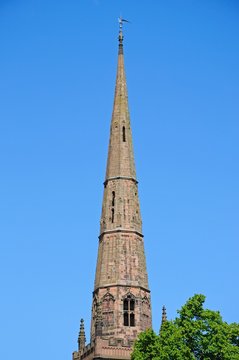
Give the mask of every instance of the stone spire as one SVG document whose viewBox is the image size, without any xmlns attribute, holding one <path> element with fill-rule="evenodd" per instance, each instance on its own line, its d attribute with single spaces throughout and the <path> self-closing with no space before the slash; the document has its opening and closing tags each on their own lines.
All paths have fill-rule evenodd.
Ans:
<svg viewBox="0 0 239 360">
<path fill-rule="evenodd" d="M 137 188 L 136 172 L 135 168 L 133 148 L 128 101 L 126 78 L 124 66 L 123 43 L 123 38 L 122 27 L 120 27 L 119 38 L 117 74 L 116 79 L 115 92 L 113 108 L 110 131 L 110 139 L 109 143 L 106 176 L 104 184 L 105 188 L 102 210 L 100 234 L 102 234 L 107 231 L 115 229 L 121 229 L 134 230 L 142 234 L 142 225 Z"/>
<path fill-rule="evenodd" d="M 151 319 L 150 300 L 142 231 L 142 225 L 138 193 L 138 184 L 136 177 L 128 101 L 123 50 L 123 34 L 121 25 L 119 35 L 118 62 L 113 110 L 111 122 L 106 175 L 104 186 L 104 193 L 100 226 L 99 246 L 94 291 L 95 297 L 92 308 L 98 309 L 99 303 L 96 299 L 98 294 L 105 294 L 111 306 L 117 306 L 117 311 L 112 319 L 111 334 L 123 334 L 123 330 L 128 333 L 129 338 L 135 338 L 139 332 L 151 326 Z M 122 328 L 123 319 L 122 300 L 127 293 L 140 299 L 138 308 L 139 314 L 137 318 L 137 328 Z M 92 322 L 92 336 L 94 336 L 95 329 L 96 315 L 94 315 Z M 107 327 L 103 326 L 102 331 L 103 335 Z M 104 325 L 104 312 L 102 308 L 102 316 Z M 135 335 L 131 336 L 134 330 Z"/>
<path fill-rule="evenodd" d="M 122 23 L 126 20 L 120 19 L 120 23 L 117 72 L 113 110 L 111 122 L 106 175 L 104 185 L 104 192 L 100 225 L 99 244 L 92 305 L 91 332 L 91 342 L 85 349 L 84 354 L 74 353 L 73 360 L 89 360 L 102 358 L 107 359 L 129 359 L 133 344 L 139 333 L 151 327 L 151 304 L 142 231 L 142 226 L 138 194 L 138 183 L 136 178 L 128 102 L 126 79 L 124 65 Z"/>
<path fill-rule="evenodd" d="M 106 176 L 106 181 L 116 177 L 124 177 L 136 179 L 136 175 L 134 161 L 132 141 L 128 103 L 128 98 L 126 80 L 124 65 L 123 46 L 123 37 L 122 28 L 120 28 L 119 37 L 118 60 L 118 64 L 116 81 L 114 103 L 113 110 L 110 133 L 110 138 Z"/>
<path fill-rule="evenodd" d="M 80 324 L 80 329 L 78 339 L 78 351 L 82 352 L 84 350 L 86 341 L 84 325 L 84 321 L 82 318 Z"/>
</svg>

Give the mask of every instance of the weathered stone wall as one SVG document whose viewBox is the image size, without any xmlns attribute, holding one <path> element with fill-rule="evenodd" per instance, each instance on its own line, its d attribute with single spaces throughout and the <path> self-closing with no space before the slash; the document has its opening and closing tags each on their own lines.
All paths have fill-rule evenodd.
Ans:
<svg viewBox="0 0 239 360">
<path fill-rule="evenodd" d="M 151 319 L 151 307 L 150 294 L 148 290 L 139 287 L 121 286 L 113 286 L 109 287 L 101 288 L 94 293 L 93 298 L 92 317 L 91 334 L 91 338 L 94 339 L 95 335 L 96 322 L 99 320 L 101 323 L 101 327 L 102 334 L 100 335 L 109 339 L 119 339 L 123 340 L 125 346 L 129 346 L 129 343 L 134 341 L 137 336 L 140 332 L 144 331 L 152 326 Z M 124 299 L 128 297 L 133 299 L 135 303 L 133 312 L 135 322 L 133 326 L 124 326 Z M 105 306 L 104 302 L 110 302 L 110 306 Z M 130 308 L 128 313 L 131 313 Z"/>
<path fill-rule="evenodd" d="M 148 289 L 148 281 L 144 249 L 143 237 L 133 232 L 113 232 L 104 234 L 99 244 L 95 283 L 95 290 L 101 287 L 116 285 L 130 286 L 134 286 Z"/>
<path fill-rule="evenodd" d="M 102 208 L 102 213 L 100 225 L 101 234 L 106 231 L 114 229 L 121 229 L 134 230 L 140 233 L 142 232 L 142 223 L 141 218 L 137 183 L 132 179 L 118 178 L 120 179 L 116 179 L 107 181 L 105 186 L 104 193 L 103 203 Z"/>
</svg>

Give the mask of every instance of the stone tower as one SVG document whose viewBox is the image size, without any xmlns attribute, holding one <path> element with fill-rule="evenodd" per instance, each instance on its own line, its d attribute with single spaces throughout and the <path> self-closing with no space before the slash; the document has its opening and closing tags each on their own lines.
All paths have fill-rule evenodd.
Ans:
<svg viewBox="0 0 239 360">
<path fill-rule="evenodd" d="M 98 255 L 93 295 L 90 343 L 85 346 L 82 322 L 81 324 L 80 338 L 78 351 L 73 353 L 73 360 L 110 359 L 129 359 L 133 343 L 139 333 L 151 327 L 151 308 L 150 295 L 144 250 L 144 245 L 138 193 L 138 183 L 136 179 L 129 111 L 126 81 L 124 65 L 122 22 L 121 20 L 119 35 L 118 63 L 114 102 L 110 133 L 108 155 L 100 228 Z"/>
</svg>

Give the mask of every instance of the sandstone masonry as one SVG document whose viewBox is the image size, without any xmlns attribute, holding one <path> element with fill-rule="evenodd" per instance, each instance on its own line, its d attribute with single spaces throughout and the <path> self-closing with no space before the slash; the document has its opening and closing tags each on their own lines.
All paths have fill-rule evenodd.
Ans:
<svg viewBox="0 0 239 360">
<path fill-rule="evenodd" d="M 133 343 L 139 333 L 151 327 L 151 308 L 150 295 L 144 250 L 144 241 L 142 233 L 142 225 L 134 160 L 126 81 L 124 66 L 122 27 L 120 28 L 118 62 L 114 102 L 110 133 L 106 178 L 104 184 L 104 193 L 100 226 L 99 246 L 92 305 L 91 332 L 90 344 L 85 345 L 84 323 L 82 319 L 78 342 L 78 351 L 73 353 L 73 360 L 110 359 L 129 359 Z"/>
</svg>

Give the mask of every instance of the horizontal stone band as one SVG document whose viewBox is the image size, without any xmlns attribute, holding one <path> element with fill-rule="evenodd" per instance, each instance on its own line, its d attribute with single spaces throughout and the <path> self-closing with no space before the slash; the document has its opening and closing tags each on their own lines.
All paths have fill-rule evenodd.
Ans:
<svg viewBox="0 0 239 360">
<path fill-rule="evenodd" d="M 99 289 L 103 289 L 106 288 L 106 289 L 111 287 L 115 287 L 132 288 L 137 288 L 147 292 L 150 294 L 150 290 L 141 286 L 133 285 L 129 285 L 123 284 L 117 283 L 119 284 L 108 284 L 104 286 L 98 286 L 98 287 L 94 289 L 93 294 L 94 295 Z"/>
<path fill-rule="evenodd" d="M 122 180 L 120 179 L 125 180 L 131 180 L 137 184 L 138 184 L 138 182 L 135 178 L 131 177 L 118 176 L 114 177 L 113 177 L 106 179 L 104 183 L 103 183 L 105 187 L 109 181 L 118 180 Z"/>
<path fill-rule="evenodd" d="M 98 240 L 101 240 L 103 236 L 103 235 L 108 234 L 123 232 L 124 233 L 133 233 L 143 238 L 144 236 L 143 234 L 139 232 L 134 230 L 124 229 L 115 229 L 113 230 L 108 230 L 101 233 L 98 238 L 100 239 Z"/>
</svg>

